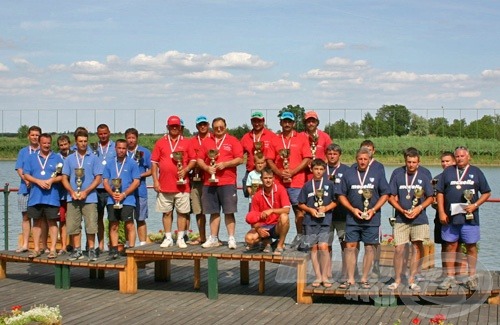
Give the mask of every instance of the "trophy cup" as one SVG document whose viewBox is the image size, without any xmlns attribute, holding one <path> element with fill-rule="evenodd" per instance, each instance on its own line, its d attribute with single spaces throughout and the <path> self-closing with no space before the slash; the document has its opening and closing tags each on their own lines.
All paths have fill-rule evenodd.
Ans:
<svg viewBox="0 0 500 325">
<path fill-rule="evenodd" d="M 324 189 L 322 188 L 318 189 L 316 189 L 316 194 L 314 206 L 317 208 L 318 208 L 324 205 L 323 204 Z M 318 218 L 322 218 L 325 217 L 325 213 L 323 212 L 318 212 L 317 215 Z"/>
<path fill-rule="evenodd" d="M 115 178 L 113 179 L 112 180 L 112 184 L 114 188 L 114 192 L 117 194 L 120 194 L 120 189 L 122 185 L 122 179 L 120 178 Z M 124 206 L 118 201 L 115 201 L 115 203 L 113 206 L 114 209 L 120 209 Z"/>
<path fill-rule="evenodd" d="M 198 167 L 195 167 L 194 170 L 194 176 L 192 177 L 192 181 L 195 182 L 199 182 L 201 181 L 200 172 Z"/>
<path fill-rule="evenodd" d="M 391 227 L 394 228 L 396 222 L 396 218 L 394 217 L 389 217 L 389 222 Z"/>
<path fill-rule="evenodd" d="M 412 202 L 412 206 L 410 210 L 411 211 L 413 211 L 415 207 L 419 204 L 419 199 L 423 196 L 424 192 L 423 188 L 419 187 L 418 187 L 414 189 L 415 195 L 415 196 Z"/>
<path fill-rule="evenodd" d="M 139 163 L 140 159 L 144 156 L 144 152 L 139 150 L 136 150 L 135 154 L 134 152 L 134 160 Z"/>
<path fill-rule="evenodd" d="M 177 167 L 178 171 L 182 170 L 183 168 L 183 162 L 182 164 L 184 152 L 177 151 L 172 153 L 173 154 L 173 158 L 177 163 Z M 177 181 L 177 185 L 182 185 L 186 184 L 186 181 L 183 179 L 179 177 Z"/>
<path fill-rule="evenodd" d="M 433 195 L 434 199 L 432 203 L 432 207 L 436 209 L 437 209 L 437 191 L 436 186 L 438 183 L 438 179 L 434 178 L 433 178 L 431 182 L 433 189 Z"/>
<path fill-rule="evenodd" d="M 209 149 L 208 152 L 208 156 L 210 159 L 210 165 L 211 167 L 215 166 L 216 162 L 215 161 L 219 153 L 220 152 L 216 149 Z M 210 184 L 211 183 L 217 183 L 220 181 L 215 177 L 215 173 L 212 173 L 209 179 Z"/>
<path fill-rule="evenodd" d="M 366 220 L 369 216 L 368 215 L 368 207 L 370 202 L 368 201 L 372 198 L 373 194 L 371 189 L 366 188 L 362 190 L 362 196 L 364 197 L 364 201 L 363 206 L 364 204 L 364 209 L 362 213 L 361 218 Z"/>
<path fill-rule="evenodd" d="M 318 140 L 319 138 L 317 134 L 315 134 L 309 137 L 310 143 L 310 147 L 312 155 L 312 159 L 313 159 L 317 158 L 315 156 L 316 153 Z"/>
<path fill-rule="evenodd" d="M 254 143 L 254 154 L 258 154 L 256 153 L 262 152 L 262 151 L 264 144 L 262 141 L 257 141 L 255 142 Z"/>
<path fill-rule="evenodd" d="M 252 180 L 251 187 L 251 196 L 253 197 L 259 188 L 260 188 L 261 184 L 260 182 L 256 180 Z"/>
<path fill-rule="evenodd" d="M 75 168 L 76 183 L 77 189 L 76 195 L 79 199 L 80 195 L 81 187 L 83 183 L 82 177 L 83 178 L 85 173 L 85 169 L 83 168 Z"/>
<path fill-rule="evenodd" d="M 51 178 L 55 178 L 56 177 L 62 173 L 63 165 L 62 163 L 58 163 L 56 166 L 56 170 L 51 174 Z"/>
<path fill-rule="evenodd" d="M 98 155 L 98 143 L 96 142 L 92 143 L 90 143 L 90 146 L 94 155 Z"/>
<path fill-rule="evenodd" d="M 283 159 L 283 166 L 284 170 L 288 170 L 289 168 L 289 161 L 288 159 L 290 155 L 290 149 L 280 149 L 279 152 L 280 157 Z M 291 178 L 286 177 L 288 178 L 283 178 L 283 182 L 286 183 L 291 183 Z"/>
<path fill-rule="evenodd" d="M 469 189 L 465 189 L 463 192 L 463 195 L 466 200 L 468 205 L 472 204 L 471 201 L 472 200 L 474 195 L 473 191 Z M 474 219 L 474 215 L 470 212 L 466 214 L 466 220 L 472 220 Z"/>
</svg>

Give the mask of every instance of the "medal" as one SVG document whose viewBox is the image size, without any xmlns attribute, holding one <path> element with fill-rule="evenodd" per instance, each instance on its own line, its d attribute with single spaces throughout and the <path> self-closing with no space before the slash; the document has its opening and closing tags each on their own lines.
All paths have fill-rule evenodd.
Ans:
<svg viewBox="0 0 500 325">
<path fill-rule="evenodd" d="M 410 194 L 409 196 L 408 194 L 405 198 L 408 200 L 412 199 L 411 198 Z"/>
<path fill-rule="evenodd" d="M 45 175 L 46 173 L 43 169 L 40 173 L 41 175 Z"/>
<path fill-rule="evenodd" d="M 461 188 L 461 185 L 457 185 L 456 188 L 458 190 L 462 189 Z"/>
<path fill-rule="evenodd" d="M 173 154 L 171 152 L 170 157 L 171 158 L 173 158 Z"/>
<path fill-rule="evenodd" d="M 467 165 L 463 170 L 461 177 L 459 174 L 459 169 L 457 166 L 456 169 L 457 182 L 456 189 L 459 190 L 463 187 L 459 184 L 462 183 L 464 178 L 468 171 L 469 167 L 469 165 Z"/>
<path fill-rule="evenodd" d="M 104 160 L 102 161 L 102 165 L 106 165 L 107 162 Z"/>
<path fill-rule="evenodd" d="M 314 206 L 317 207 L 319 206 L 318 202 L 314 202 Z"/>
<path fill-rule="evenodd" d="M 361 189 L 359 189 L 358 192 L 358 194 L 363 194 L 363 190 Z"/>
</svg>

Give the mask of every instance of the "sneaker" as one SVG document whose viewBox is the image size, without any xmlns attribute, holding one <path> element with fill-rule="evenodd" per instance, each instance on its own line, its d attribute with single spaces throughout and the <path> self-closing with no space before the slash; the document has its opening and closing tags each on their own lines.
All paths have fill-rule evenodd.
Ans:
<svg viewBox="0 0 500 325">
<path fill-rule="evenodd" d="M 448 276 L 439 284 L 438 288 L 441 289 L 449 289 L 455 287 L 456 283 L 456 281 L 454 277 L 452 276 Z"/>
<path fill-rule="evenodd" d="M 231 249 L 235 249 L 237 248 L 236 239 L 235 241 L 234 237 L 230 237 L 228 241 L 228 248 Z"/>
<path fill-rule="evenodd" d="M 202 246 L 204 248 L 216 247 L 220 246 L 218 240 L 219 239 L 216 239 L 211 236 L 210 236 L 208 240 L 200 246 Z"/>
<path fill-rule="evenodd" d="M 73 261 L 83 259 L 84 257 L 81 250 L 77 249 L 79 250 L 73 250 L 73 251 L 68 258 L 69 261 Z"/>
<path fill-rule="evenodd" d="M 95 249 L 90 249 L 88 253 L 88 260 L 92 262 L 97 260 L 96 252 Z"/>
<path fill-rule="evenodd" d="M 118 251 L 115 249 L 110 249 L 108 255 L 109 256 L 105 259 L 108 261 L 114 260 L 118 258 L 119 256 Z"/>
<path fill-rule="evenodd" d="M 478 277 L 476 276 L 470 276 L 472 277 L 468 277 L 464 285 L 466 288 L 472 291 L 474 291 L 478 289 Z"/>
<path fill-rule="evenodd" d="M 99 247 L 95 249 L 95 251 L 96 257 L 97 257 L 101 256 L 99 255 L 103 252 Z"/>
<path fill-rule="evenodd" d="M 169 238 L 165 237 L 163 241 L 160 245 L 161 248 L 165 248 L 172 247 L 174 245 L 173 242 L 172 238 Z"/>
<path fill-rule="evenodd" d="M 179 248 L 187 248 L 187 244 L 185 242 L 184 238 L 180 238 L 176 241 L 178 242 L 176 243 Z"/>
<path fill-rule="evenodd" d="M 409 289 L 415 292 L 419 292 L 421 291 L 421 287 L 417 284 L 416 283 L 412 283 L 410 284 L 409 285 Z"/>
<path fill-rule="evenodd" d="M 290 249 L 297 249 L 300 245 L 302 242 L 303 235 L 298 233 L 292 241 L 290 245 Z"/>
</svg>

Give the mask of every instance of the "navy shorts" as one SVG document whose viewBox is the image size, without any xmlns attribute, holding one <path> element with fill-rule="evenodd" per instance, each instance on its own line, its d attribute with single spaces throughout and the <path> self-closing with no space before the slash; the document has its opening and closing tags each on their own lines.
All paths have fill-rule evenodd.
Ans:
<svg viewBox="0 0 500 325">
<path fill-rule="evenodd" d="M 224 214 L 232 214 L 237 212 L 237 189 L 236 185 L 223 185 L 221 186 L 203 186 L 202 199 L 203 212 L 209 214 L 217 214 L 221 212 L 221 207 Z"/>
<path fill-rule="evenodd" d="M 323 225 L 317 224 L 319 225 L 304 225 L 305 236 L 303 240 L 304 244 L 306 244 L 309 248 L 317 244 L 324 243 L 330 243 L 330 236 L 331 232 L 330 229 L 330 225 Z"/>
<path fill-rule="evenodd" d="M 345 242 L 362 242 L 366 244 L 379 244 L 379 226 L 354 225 L 346 225 L 346 229 Z"/>
</svg>

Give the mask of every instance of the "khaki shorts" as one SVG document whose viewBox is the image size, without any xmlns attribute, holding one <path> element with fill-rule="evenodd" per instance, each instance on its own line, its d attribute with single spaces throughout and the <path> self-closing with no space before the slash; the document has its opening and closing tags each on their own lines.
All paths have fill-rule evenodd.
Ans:
<svg viewBox="0 0 500 325">
<path fill-rule="evenodd" d="M 201 196 L 202 196 L 203 183 L 201 182 L 195 182 L 197 183 L 193 183 L 190 194 L 191 203 L 191 207 L 192 213 L 196 215 L 201 214 L 203 213 L 202 206 L 202 200 Z"/>
<path fill-rule="evenodd" d="M 400 245 L 405 244 L 411 241 L 422 241 L 430 239 L 430 229 L 428 224 L 420 224 L 416 225 L 403 223 L 396 223 L 394 229 L 394 236 L 395 244 Z"/>
<path fill-rule="evenodd" d="M 80 234 L 82 229 L 81 225 L 82 217 L 85 223 L 85 228 L 86 234 L 96 234 L 98 229 L 97 214 L 97 203 L 86 203 L 79 201 L 72 201 L 67 203 L 67 210 L 66 219 L 67 233 L 70 235 Z"/>
<path fill-rule="evenodd" d="M 156 212 L 167 213 L 173 211 L 175 206 L 177 213 L 188 214 L 190 213 L 190 193 L 158 193 L 156 203 Z"/>
</svg>

